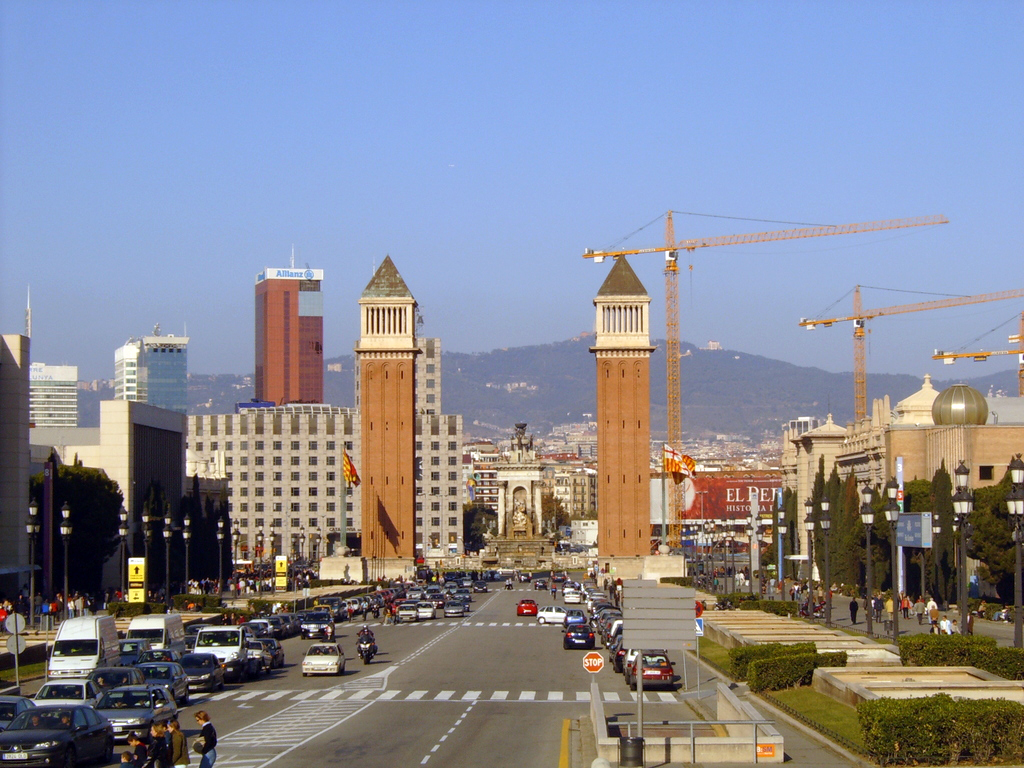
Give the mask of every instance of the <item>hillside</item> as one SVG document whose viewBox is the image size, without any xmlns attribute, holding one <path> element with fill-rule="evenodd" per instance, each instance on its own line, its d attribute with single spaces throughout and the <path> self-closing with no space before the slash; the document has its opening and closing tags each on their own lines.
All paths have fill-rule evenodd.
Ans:
<svg viewBox="0 0 1024 768">
<path fill-rule="evenodd" d="M 552 344 L 499 349 L 483 353 L 444 352 L 442 363 L 442 407 L 445 413 L 463 413 L 466 435 L 485 437 L 507 434 L 516 421 L 526 421 L 536 434 L 545 434 L 553 424 L 593 419 L 595 404 L 595 361 L 588 349 L 593 337 L 585 335 Z M 833 373 L 733 350 L 708 351 L 683 343 L 681 368 L 683 427 L 691 437 L 732 432 L 758 438 L 767 433 L 777 435 L 782 423 L 797 416 L 825 416 L 830 411 L 840 425 L 853 418 L 852 373 Z M 189 394 L 190 413 L 225 413 L 253 396 L 251 377 L 227 374 L 191 374 Z M 341 372 L 329 371 L 325 373 L 325 401 L 342 406 L 354 405 L 353 356 L 347 355 L 329 359 L 326 364 L 341 364 Z M 666 419 L 664 343 L 659 341 L 652 362 L 652 424 L 655 435 L 664 434 Z M 868 398 L 889 395 L 893 404 L 921 387 L 921 378 L 908 375 L 868 375 Z M 991 389 L 1016 392 L 1016 375 L 1011 370 L 966 380 L 985 394 Z M 98 401 L 112 396 L 112 389 L 80 393 L 81 425 L 94 427 L 98 422 Z M 933 382 L 937 390 L 966 379 L 959 378 Z"/>
</svg>

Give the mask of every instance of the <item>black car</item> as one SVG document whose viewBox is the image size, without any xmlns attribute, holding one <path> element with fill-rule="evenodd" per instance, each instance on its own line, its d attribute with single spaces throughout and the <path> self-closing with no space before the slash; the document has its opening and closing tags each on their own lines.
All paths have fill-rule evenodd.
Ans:
<svg viewBox="0 0 1024 768">
<path fill-rule="evenodd" d="M 285 652 L 283 647 L 279 641 L 275 638 L 260 638 L 256 641 L 261 644 L 266 651 L 270 654 L 272 658 L 271 669 L 283 667 L 285 662 Z"/>
<path fill-rule="evenodd" d="M 191 653 L 183 656 L 180 663 L 187 675 L 189 690 L 199 690 L 206 691 L 223 690 L 225 684 L 224 671 L 216 655 L 208 653 Z"/>
<path fill-rule="evenodd" d="M 111 688 L 129 685 L 140 685 L 145 684 L 145 677 L 142 671 L 133 666 L 124 666 L 120 667 L 101 667 L 94 670 L 89 674 L 87 679 L 92 680 L 102 692 Z"/>
<path fill-rule="evenodd" d="M 563 647 L 565 650 L 579 648 L 591 650 L 595 648 L 595 636 L 593 631 L 585 625 L 574 625 L 568 627 L 563 638 Z"/>
<path fill-rule="evenodd" d="M 333 617 L 326 611 L 317 611 L 305 615 L 302 621 L 301 628 L 301 635 L 302 639 L 318 639 L 322 638 L 333 637 Z M 330 627 L 330 635 L 327 633 Z"/>
<path fill-rule="evenodd" d="M 95 760 L 104 765 L 112 762 L 114 753 L 114 735 L 110 722 L 88 705 L 37 707 L 19 714 L 0 735 L 0 760 L 5 764 L 16 764 L 24 766 L 73 766 L 78 762 Z"/>
<path fill-rule="evenodd" d="M 547 581 L 542 578 L 534 581 L 534 590 L 545 590 L 548 588 Z"/>
<path fill-rule="evenodd" d="M 475 581 L 472 588 L 474 593 L 486 593 L 489 591 L 488 586 L 486 581 Z"/>
</svg>

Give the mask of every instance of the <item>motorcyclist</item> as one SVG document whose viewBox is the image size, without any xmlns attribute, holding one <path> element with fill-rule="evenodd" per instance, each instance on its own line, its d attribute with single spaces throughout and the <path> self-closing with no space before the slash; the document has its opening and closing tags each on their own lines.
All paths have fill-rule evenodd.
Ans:
<svg viewBox="0 0 1024 768">
<path fill-rule="evenodd" d="M 374 634 L 368 625 L 364 624 L 358 632 L 357 636 L 360 641 L 365 639 L 370 641 L 371 643 L 375 643 L 375 638 Z"/>
</svg>

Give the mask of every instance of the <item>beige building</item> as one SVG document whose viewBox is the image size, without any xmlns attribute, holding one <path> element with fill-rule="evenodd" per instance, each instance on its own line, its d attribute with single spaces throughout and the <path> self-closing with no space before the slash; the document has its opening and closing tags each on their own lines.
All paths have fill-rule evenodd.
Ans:
<svg viewBox="0 0 1024 768">
<path fill-rule="evenodd" d="M 0 509 L 3 513 L 0 517 L 0 588 L 12 598 L 16 597 L 21 586 L 28 581 L 28 539 L 25 530 L 29 500 L 30 447 L 29 443 L 30 363 L 30 340 L 28 336 L 11 334 L 0 336 Z"/>
</svg>

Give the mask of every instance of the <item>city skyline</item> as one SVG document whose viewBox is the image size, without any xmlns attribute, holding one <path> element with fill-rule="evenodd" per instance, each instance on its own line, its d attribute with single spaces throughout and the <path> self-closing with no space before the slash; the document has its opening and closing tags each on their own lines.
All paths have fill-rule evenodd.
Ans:
<svg viewBox="0 0 1024 768">
<path fill-rule="evenodd" d="M 919 6 L 685 5 L 632 4 L 484 7 L 448 2 L 429 7 L 265 4 L 82 5 L 10 2 L 0 8 L 0 162 L 0 328 L 21 333 L 27 290 L 33 288 L 33 360 L 78 365 L 83 379 L 112 378 L 109 350 L 154 322 L 191 337 L 189 369 L 198 373 L 253 373 L 251 276 L 267 264 L 284 264 L 294 244 L 297 264 L 324 268 L 324 357 L 351 354 L 359 333 L 357 296 L 389 253 L 417 291 L 427 336 L 444 336 L 447 350 L 469 352 L 557 341 L 593 331 L 590 299 L 609 272 L 580 258 L 584 249 L 623 246 L 655 246 L 663 242 L 661 217 L 668 208 L 758 221 L 675 215 L 676 237 L 698 237 L 943 213 L 951 223 L 922 229 L 681 253 L 681 338 L 836 371 L 853 369 L 849 323 L 809 334 L 796 326 L 800 317 L 849 314 L 855 283 L 939 294 L 977 294 L 1013 288 L 1021 149 L 1015 135 L 1024 110 L 1017 83 L 1024 72 L 1024 11 L 1014 3 Z M 939 368 L 932 349 L 1004 349 L 1024 303 L 1018 300 L 888 318 L 869 322 L 868 373 L 990 374 L 1016 365 L 1011 355 L 980 366 Z M 665 336 L 661 256 L 630 259 L 651 295 L 652 338 Z M 938 298 L 865 289 L 865 308 Z"/>
</svg>

